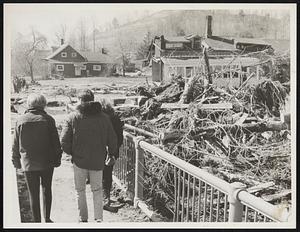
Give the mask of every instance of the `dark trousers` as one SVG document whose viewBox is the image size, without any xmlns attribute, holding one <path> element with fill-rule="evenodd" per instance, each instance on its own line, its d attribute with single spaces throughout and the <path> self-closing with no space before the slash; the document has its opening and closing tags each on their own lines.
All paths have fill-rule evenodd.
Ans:
<svg viewBox="0 0 300 232">
<path fill-rule="evenodd" d="M 110 199 L 110 193 L 112 185 L 112 176 L 113 166 L 106 166 L 105 164 L 103 172 L 103 184 L 104 198 Z"/>
<path fill-rule="evenodd" d="M 42 186 L 43 200 L 43 214 L 46 221 L 50 219 L 51 206 L 52 202 L 52 188 L 51 190 L 53 172 L 53 168 L 49 168 L 49 169 L 38 171 L 25 171 L 25 176 L 28 189 L 29 192 L 30 202 L 31 209 L 33 214 L 34 222 L 41 222 L 40 201 L 40 182 Z"/>
</svg>

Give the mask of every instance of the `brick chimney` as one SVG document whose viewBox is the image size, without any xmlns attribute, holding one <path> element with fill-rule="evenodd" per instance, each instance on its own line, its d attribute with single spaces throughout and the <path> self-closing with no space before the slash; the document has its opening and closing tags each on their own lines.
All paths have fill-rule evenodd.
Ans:
<svg viewBox="0 0 300 232">
<path fill-rule="evenodd" d="M 65 44 L 64 43 L 64 39 L 61 39 L 61 45 Z"/>
<path fill-rule="evenodd" d="M 212 17 L 213 16 L 210 15 L 206 16 L 206 26 L 205 37 L 208 38 L 212 36 Z"/>
</svg>

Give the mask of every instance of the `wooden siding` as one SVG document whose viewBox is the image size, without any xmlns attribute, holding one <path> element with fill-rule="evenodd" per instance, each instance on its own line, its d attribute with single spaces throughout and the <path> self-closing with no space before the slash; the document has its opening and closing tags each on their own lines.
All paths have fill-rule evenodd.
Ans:
<svg viewBox="0 0 300 232">
<path fill-rule="evenodd" d="M 161 62 L 155 62 L 153 59 L 152 64 L 152 75 L 153 81 L 158 81 L 156 82 L 162 81 L 161 70 Z"/>
<path fill-rule="evenodd" d="M 87 66 L 88 74 L 89 72 L 88 76 L 93 76 L 98 77 L 107 76 L 111 75 L 113 71 L 114 65 L 110 64 L 96 63 L 88 63 Z M 99 70 L 93 70 L 93 65 L 99 65 L 101 66 L 101 70 L 97 71 Z"/>
<path fill-rule="evenodd" d="M 57 74 L 59 75 L 63 75 L 65 77 L 75 77 L 74 65 L 72 64 L 60 64 L 62 63 L 56 64 L 56 63 L 51 66 L 51 75 Z M 63 65 L 64 67 L 64 71 L 57 71 L 57 65 Z"/>
<path fill-rule="evenodd" d="M 85 60 L 85 58 L 83 56 L 70 46 L 68 46 L 60 52 L 51 59 L 56 60 L 63 62 L 84 62 Z M 67 57 L 61 57 L 61 53 L 63 52 L 65 52 L 67 53 Z M 76 57 L 72 57 L 72 53 L 76 53 L 77 55 Z"/>
</svg>

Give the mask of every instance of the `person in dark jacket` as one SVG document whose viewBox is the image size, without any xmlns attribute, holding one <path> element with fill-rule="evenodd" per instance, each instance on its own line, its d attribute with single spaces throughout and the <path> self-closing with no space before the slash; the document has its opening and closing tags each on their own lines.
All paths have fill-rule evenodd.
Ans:
<svg viewBox="0 0 300 232">
<path fill-rule="evenodd" d="M 23 168 L 28 189 L 30 198 L 30 204 L 33 216 L 34 222 L 41 222 L 40 201 L 40 180 L 43 190 L 43 204 L 45 222 L 53 222 L 50 218 L 52 199 L 52 191 L 51 189 L 54 167 L 59 167 L 61 163 L 61 159 L 62 151 L 54 119 L 44 111 L 46 104 L 46 100 L 44 96 L 39 94 L 30 94 L 27 100 L 28 108 L 22 116 L 17 120 L 15 128 L 12 150 L 12 161 L 15 168 L 19 169 Z"/>
<path fill-rule="evenodd" d="M 108 163 L 110 158 L 114 160 L 118 159 L 119 157 L 119 149 L 120 147 L 123 143 L 123 127 L 124 123 L 120 120 L 120 118 L 115 112 L 113 108 L 110 103 L 106 100 L 102 98 L 100 102 L 102 107 L 103 112 L 107 114 L 109 117 L 112 123 L 115 132 L 117 136 L 117 146 L 118 150 L 115 156 L 111 158 L 107 156 L 106 161 L 107 159 Z M 103 175 L 103 183 L 104 203 L 104 209 L 107 209 L 111 211 L 109 207 L 110 203 L 110 193 L 112 185 L 112 174 L 114 162 L 110 162 L 112 163 L 104 166 Z"/>
<path fill-rule="evenodd" d="M 115 132 L 108 116 L 102 112 L 102 108 L 100 102 L 94 102 L 94 96 L 91 90 L 84 90 L 79 94 L 80 104 L 75 112 L 71 113 L 69 117 L 64 124 L 61 135 L 61 140 L 63 151 L 72 156 L 74 171 L 75 188 L 77 192 L 77 197 L 79 213 L 79 222 L 88 222 L 88 215 L 85 188 L 86 190 L 86 181 L 89 177 L 91 188 L 93 193 L 94 209 L 94 218 L 97 222 L 101 222 L 103 219 L 103 199 L 102 180 L 104 164 L 107 150 L 108 150 L 110 156 L 115 156 L 117 152 L 117 141 Z"/>
</svg>

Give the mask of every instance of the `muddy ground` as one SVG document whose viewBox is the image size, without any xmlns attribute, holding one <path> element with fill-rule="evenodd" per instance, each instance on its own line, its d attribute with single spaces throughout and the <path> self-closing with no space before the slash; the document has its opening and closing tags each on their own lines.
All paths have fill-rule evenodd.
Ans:
<svg viewBox="0 0 300 232">
<path fill-rule="evenodd" d="M 59 106 L 46 107 L 46 111 L 55 118 L 58 131 L 60 131 L 61 124 L 67 115 L 66 104 L 70 103 L 70 98 L 60 93 L 60 89 L 75 89 L 77 90 L 85 88 L 96 89 L 95 99 L 106 98 L 110 99 L 126 95 L 126 89 L 145 82 L 144 76 L 139 78 L 129 77 L 125 78 L 121 77 L 107 77 L 105 78 L 88 78 L 57 80 L 38 80 L 39 85 L 28 86 L 30 88 L 19 93 L 12 93 L 11 97 L 17 99 L 24 99 L 31 93 L 36 92 L 44 94 L 48 102 L 58 102 Z M 77 222 L 77 207 L 76 196 L 74 188 L 72 165 L 68 156 L 64 154 L 62 160 L 62 165 L 54 170 L 53 185 L 53 193 L 52 216 L 53 221 L 58 223 L 71 222 Z M 120 204 L 117 200 L 117 196 L 113 196 L 113 206 L 119 207 L 118 213 L 111 213 L 104 210 L 104 222 L 145 222 L 149 221 L 146 215 L 128 203 L 124 204 Z M 28 195 L 27 189 L 23 173 L 18 171 L 18 187 L 21 216 L 22 222 L 30 222 L 31 218 Z M 23 114 L 26 108 L 26 101 L 21 104 L 15 105 L 16 113 L 11 113 L 11 120 L 12 130 L 19 115 Z M 87 198 L 90 218 L 93 219 L 92 194 L 90 190 L 90 186 L 87 186 Z M 111 85 L 120 88 L 120 91 L 112 92 L 108 90 Z M 105 94 L 97 91 L 107 87 Z M 77 101 L 76 97 L 71 97 L 72 101 Z M 115 184 L 113 188 L 117 188 Z"/>
</svg>

